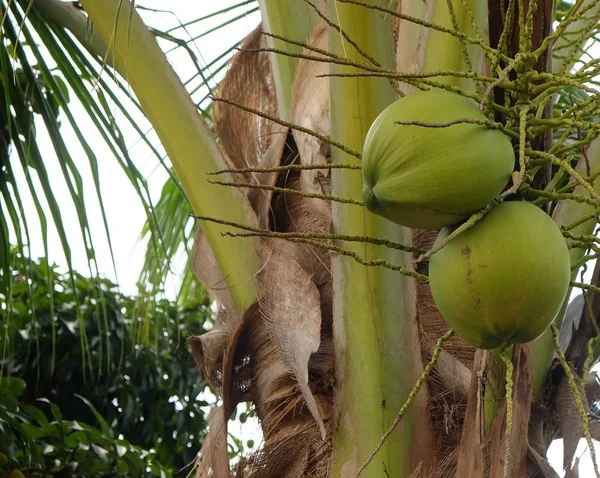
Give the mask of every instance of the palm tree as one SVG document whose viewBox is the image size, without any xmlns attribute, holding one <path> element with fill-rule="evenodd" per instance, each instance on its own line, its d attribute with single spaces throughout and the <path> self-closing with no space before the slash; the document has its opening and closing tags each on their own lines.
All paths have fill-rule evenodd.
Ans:
<svg viewBox="0 0 600 478">
<path fill-rule="evenodd" d="M 244 40 L 241 50 L 232 58 L 226 77 L 212 93 L 212 118 L 201 114 L 146 25 L 128 0 L 83 0 L 78 22 L 60 13 L 64 5 L 40 0 L 32 2 L 36 20 L 53 34 L 38 38 L 51 52 L 54 38 L 68 29 L 106 62 L 106 72 L 118 71 L 113 89 L 127 84 L 160 139 L 199 225 L 192 262 L 196 273 L 220 305 L 213 332 L 188 340 L 195 359 L 223 401 L 209 419 L 209 431 L 195 466 L 197 476 L 230 476 L 225 444 L 228 418 L 240 401 L 252 402 L 260 419 L 265 441 L 260 451 L 237 464 L 236 476 L 370 476 L 411 477 L 556 476 L 544 456 L 553 439 L 564 438 L 564 466 L 573 477 L 577 472 L 571 464 L 579 438 L 587 438 L 595 465 L 592 436 L 596 434 L 597 381 L 590 368 L 599 356 L 596 313 L 599 269 L 594 269 L 590 284 L 576 278 L 597 256 L 596 225 L 600 198 L 596 179 L 600 165 L 596 43 L 600 5 L 594 0 L 567 2 L 511 0 L 506 1 L 260 0 L 262 24 Z M 492 123 L 512 139 L 518 158 L 508 199 L 524 199 L 546 209 L 560 227 L 570 247 L 573 286 L 584 292 L 569 308 L 567 299 L 552 327 L 532 343 L 497 352 L 478 350 L 452 334 L 434 304 L 426 278 L 435 233 L 400 227 L 361 208 L 360 153 L 368 128 L 379 113 L 399 96 L 430 87 L 450 90 L 477 101 Z M 6 1 L 1 6 L 18 25 L 25 7 Z M 17 28 L 6 20 L 4 29 L 21 62 Z M 25 88 L 4 74 L 4 96 L 18 95 Z M 91 36 L 74 27 L 87 15 L 94 26 Z M 52 106 L 41 90 L 33 100 Z M 21 122 L 5 110 L 4 123 Z M 9 139 L 18 147 L 20 137 L 9 129 Z M 2 49 L 6 64 L 16 67 L 9 53 Z"/>
</svg>

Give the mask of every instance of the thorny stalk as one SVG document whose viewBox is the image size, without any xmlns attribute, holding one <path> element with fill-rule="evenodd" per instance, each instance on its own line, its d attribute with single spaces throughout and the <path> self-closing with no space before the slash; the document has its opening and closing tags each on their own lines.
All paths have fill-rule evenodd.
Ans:
<svg viewBox="0 0 600 478">
<path fill-rule="evenodd" d="M 505 450 L 503 468 L 503 478 L 509 478 L 510 452 L 510 441 L 513 425 L 513 375 L 514 367 L 510 353 L 514 350 L 512 344 L 507 344 L 501 351 L 499 355 L 506 368 L 505 381 L 506 418 L 505 431 Z"/>
</svg>

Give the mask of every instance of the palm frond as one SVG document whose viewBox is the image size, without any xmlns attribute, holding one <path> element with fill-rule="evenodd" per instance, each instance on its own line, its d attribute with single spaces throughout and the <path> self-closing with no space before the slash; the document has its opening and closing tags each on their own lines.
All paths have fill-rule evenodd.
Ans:
<svg viewBox="0 0 600 478">
<path fill-rule="evenodd" d="M 248 32 L 259 20 L 257 0 L 246 0 L 199 17 L 195 19 L 187 20 L 171 17 L 174 25 L 162 32 L 155 28 L 151 30 L 165 45 L 168 56 L 182 52 L 187 58 L 188 68 L 178 63 L 185 87 L 207 121 L 212 124 L 211 112 L 212 104 L 211 93 L 223 76 L 231 58 Z M 174 263 L 179 258 L 189 256 L 195 231 L 194 224 L 190 217 L 192 210 L 174 174 L 171 174 L 163 186 L 160 199 L 155 205 L 156 218 L 162 235 L 162 248 L 147 247 L 143 268 L 140 274 L 140 284 L 151 297 L 155 294 L 163 292 L 166 284 L 175 275 L 180 286 L 177 293 L 178 300 L 184 300 L 194 294 L 199 285 L 188 260 L 183 261 L 183 266 L 179 272 Z M 152 233 L 151 223 L 147 220 L 142 232 L 142 238 L 150 244 Z M 216 44 L 215 39 L 225 35 L 227 42 L 220 42 L 221 48 L 203 48 L 205 44 Z M 211 56 L 201 56 L 201 52 L 212 51 Z"/>
<path fill-rule="evenodd" d="M 140 276 L 145 290 L 154 294 L 162 289 L 171 269 L 170 262 L 190 245 L 189 205 L 173 177 L 169 178 L 156 210 L 147 178 L 148 156 L 152 163 L 150 171 L 162 164 L 168 174 L 172 174 L 163 149 L 127 84 L 112 68 L 112 62 L 101 39 L 91 28 L 86 15 L 77 2 L 69 3 L 52 0 L 2 0 L 0 4 L 0 93 L 3 105 L 0 113 L 0 297 L 10 299 L 11 279 L 9 269 L 12 245 L 28 258 L 41 248 L 44 256 L 64 263 L 73 277 L 74 256 L 84 255 L 91 277 L 100 277 L 95 249 L 99 241 L 106 241 L 115 275 L 117 268 L 105 202 L 106 188 L 100 185 L 104 160 L 110 154 L 129 180 L 148 218 L 142 233 L 148 244 L 144 269 Z M 209 118 L 211 86 L 216 85 L 235 49 L 247 32 L 258 20 L 258 2 L 245 0 L 215 12 L 192 19 L 179 19 L 176 15 L 137 5 L 171 61 L 177 66 L 188 90 L 204 117 Z M 209 58 L 201 57 L 202 44 L 213 41 L 228 26 L 238 26 L 241 19 L 249 25 L 245 28 L 229 28 L 224 47 Z M 197 284 L 189 267 L 183 272 L 181 298 L 192 293 Z M 100 231 L 90 216 L 91 211 L 98 212 L 102 225 Z"/>
</svg>

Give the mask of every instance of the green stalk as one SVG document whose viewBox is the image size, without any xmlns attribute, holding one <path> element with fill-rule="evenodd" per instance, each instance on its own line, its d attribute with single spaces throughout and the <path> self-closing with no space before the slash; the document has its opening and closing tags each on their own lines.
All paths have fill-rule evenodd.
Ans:
<svg viewBox="0 0 600 478">
<path fill-rule="evenodd" d="M 353 477 L 373 450 L 394 419 L 422 372 L 421 356 L 416 317 L 414 281 L 387 269 L 364 267 L 345 257 L 336 257 L 333 262 L 334 288 L 334 326 L 336 346 L 336 376 L 338 380 L 339 419 L 333 458 L 333 477 Z M 363 142 L 369 127 L 378 114 L 398 97 L 387 80 L 379 78 L 333 77 L 330 84 L 332 136 L 354 150 L 362 150 Z M 422 392 L 372 462 L 360 476 L 367 477 L 393 476 L 398 478 L 407 477 L 423 453 L 429 454 L 431 445 Z M 330 15 L 360 47 L 389 69 L 394 67 L 392 29 L 393 19 L 367 9 L 329 0 Z M 410 231 L 369 213 L 367 209 L 332 203 L 335 233 L 379 237 L 405 242 L 410 239 Z M 383 259 L 412 268 L 409 254 L 362 243 L 344 245 L 365 259 Z M 332 190 L 334 195 L 361 199 L 362 176 L 342 170 L 333 170 L 332 175 Z M 352 46 L 343 40 L 337 31 L 331 29 L 329 39 L 331 51 L 350 60 L 365 61 Z M 357 160 L 343 152 L 333 149 L 333 163 L 351 163 Z M 331 65 L 331 73 L 355 73 L 354 68 Z M 375 0 L 378 5 L 389 7 L 389 0 Z"/>
<path fill-rule="evenodd" d="M 263 23 L 263 29 L 268 32 L 296 41 L 307 43 L 317 22 L 318 18 L 311 6 L 303 0 L 259 0 L 260 9 Z M 269 52 L 274 79 L 278 102 L 278 111 L 280 119 L 287 120 L 291 106 L 292 87 L 295 77 L 298 58 Z M 282 50 L 288 53 L 297 54 L 302 52 L 302 47 L 288 43 L 283 40 L 267 37 L 268 47 Z M 322 4 L 322 0 L 313 0 L 319 8 Z"/>
<path fill-rule="evenodd" d="M 582 54 L 586 40 L 580 37 L 580 33 L 592 22 L 600 7 L 600 2 L 582 18 L 568 25 L 562 35 L 557 39 L 553 48 L 560 56 L 568 56 L 569 58 L 553 59 L 552 68 L 552 73 L 558 73 L 562 70 L 569 71 Z M 538 395 L 543 391 L 554 353 L 554 345 L 551 330 L 547 330 L 544 334 L 531 344 L 532 356 L 537 358 L 532 364 L 532 381 L 534 397 Z M 554 212 L 554 220 L 561 227 L 571 223 L 593 211 L 593 206 L 566 200 L 559 203 Z M 600 138 L 591 142 L 587 150 L 587 161 L 590 171 L 597 171 L 600 167 Z M 582 235 L 592 234 L 597 224 L 597 216 L 569 231 L 574 234 Z M 572 289 L 570 289 L 554 324 L 560 329 L 567 308 Z M 571 264 L 576 264 L 580 262 L 586 252 L 582 249 L 576 248 L 570 250 Z M 586 171 L 587 167 L 585 159 L 581 158 L 576 169 L 579 173 L 587 176 Z M 590 193 L 581 186 L 577 186 L 573 192 L 587 197 Z M 600 193 L 600 180 L 596 179 L 593 183 L 594 190 Z M 582 3 L 581 9 L 597 0 L 587 0 Z M 579 269 L 572 271 L 571 279 L 576 280 Z M 575 47 L 575 55 L 568 54 Z"/>
<path fill-rule="evenodd" d="M 429 72 L 449 70 L 460 72 L 473 71 L 477 73 L 485 74 L 487 59 L 482 49 L 475 45 L 467 44 L 451 34 L 430 29 L 414 23 L 401 22 L 399 33 L 397 57 L 397 71 L 425 71 Z M 487 32 L 488 14 L 487 2 L 476 0 L 454 0 L 450 1 L 441 0 L 427 4 L 423 2 L 402 2 L 401 13 L 453 30 L 456 30 L 469 36 L 484 41 L 483 34 Z M 504 374 L 500 364 L 493 368 L 488 367 L 486 392 L 484 396 L 484 410 L 486 429 L 495 418 L 504 392 Z M 483 88 L 471 79 L 459 77 L 439 77 L 434 80 L 442 87 L 459 88 L 464 92 L 475 93 Z M 413 89 L 404 87 L 404 92 L 409 92 Z"/>
<path fill-rule="evenodd" d="M 207 173 L 225 168 L 222 155 L 209 130 L 187 92 L 151 33 L 133 8 L 129 0 L 82 0 L 83 5 L 101 38 L 109 48 L 118 68 L 131 87 L 163 145 L 181 182 L 195 214 L 206 216 L 221 216 L 225 214 L 232 221 L 251 226 L 256 226 L 256 219 L 245 199 L 238 189 L 213 185 L 207 182 Z M 227 229 L 220 224 L 204 223 L 203 228 L 238 310 L 243 310 L 255 300 L 257 291 L 252 275 L 258 268 L 254 244 L 246 244 L 244 248 L 222 239 L 221 234 Z"/>
</svg>

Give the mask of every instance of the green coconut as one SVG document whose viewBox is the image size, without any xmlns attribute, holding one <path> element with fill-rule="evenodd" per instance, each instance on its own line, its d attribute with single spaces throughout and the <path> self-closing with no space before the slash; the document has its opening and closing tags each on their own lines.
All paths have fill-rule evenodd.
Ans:
<svg viewBox="0 0 600 478">
<path fill-rule="evenodd" d="M 363 200 L 370 211 L 404 226 L 426 229 L 437 229 L 457 223 L 484 206 L 500 194 L 510 178 L 515 162 L 514 150 L 508 137 L 501 132 L 479 124 L 461 123 L 446 127 L 428 127 L 413 125 L 399 125 L 395 122 L 445 123 L 462 118 L 486 120 L 485 116 L 471 100 L 457 94 L 441 90 L 429 90 L 405 96 L 389 106 L 376 118 L 367 135 L 362 155 Z"/>
<path fill-rule="evenodd" d="M 522 202 L 507 202 L 495 207 L 478 223 L 458 236 L 431 257 L 429 271 L 431 291 L 435 303 L 445 320 L 467 342 L 479 348 L 490 349 L 498 347 L 505 343 L 525 343 L 533 340 L 542 334 L 554 320 L 567 294 L 570 278 L 570 259 L 566 243 L 558 227 L 548 215 L 530 203 Z M 452 230 L 446 228 L 439 233 L 436 243 L 444 240 Z"/>
</svg>

